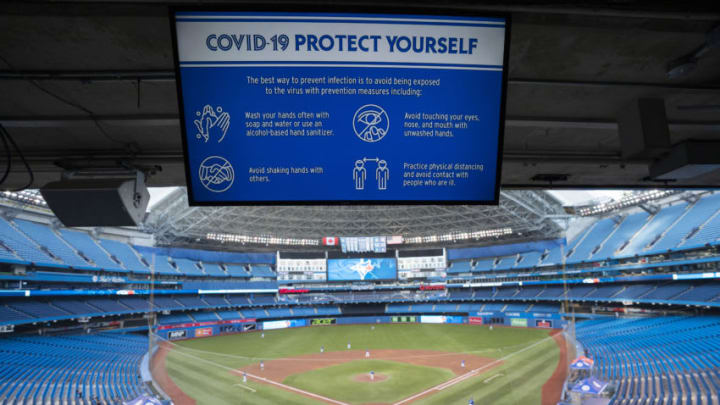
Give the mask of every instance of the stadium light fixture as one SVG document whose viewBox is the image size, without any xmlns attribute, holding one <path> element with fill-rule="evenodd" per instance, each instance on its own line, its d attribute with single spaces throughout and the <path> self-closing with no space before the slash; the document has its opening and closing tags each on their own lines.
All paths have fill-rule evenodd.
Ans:
<svg viewBox="0 0 720 405">
<path fill-rule="evenodd" d="M 637 205 L 649 201 L 664 198 L 681 191 L 676 190 L 664 190 L 654 189 L 629 195 L 621 198 L 621 199 L 590 206 L 580 207 L 574 211 L 580 216 L 590 216 L 597 215 Z"/>
<path fill-rule="evenodd" d="M 37 206 L 43 207 L 47 207 L 47 204 L 40 194 L 38 190 L 25 190 L 21 191 L 4 191 L 0 194 L 6 199 Z"/>
<path fill-rule="evenodd" d="M 512 234 L 513 230 L 509 227 L 501 228 L 470 232 L 457 232 L 439 235 L 431 235 L 411 237 L 405 238 L 405 243 L 410 244 L 417 244 L 428 243 L 456 241 L 475 239 L 482 239 L 507 235 Z"/>
<path fill-rule="evenodd" d="M 316 246 L 320 244 L 318 239 L 281 238 L 279 237 L 263 235 L 264 236 L 256 236 L 222 233 L 206 233 L 206 240 L 217 241 L 224 243 L 242 243 L 272 245 L 306 246 Z"/>
</svg>

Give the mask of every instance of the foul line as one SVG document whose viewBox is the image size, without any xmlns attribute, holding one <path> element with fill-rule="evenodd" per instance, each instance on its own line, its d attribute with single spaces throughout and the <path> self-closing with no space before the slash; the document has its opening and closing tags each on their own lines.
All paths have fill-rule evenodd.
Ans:
<svg viewBox="0 0 720 405">
<path fill-rule="evenodd" d="M 316 394 L 293 387 L 262 377 L 247 373 L 246 374 L 247 376 L 267 383 L 275 385 L 288 390 L 297 392 L 314 398 L 326 401 L 332 403 L 340 405 L 351 405 L 346 403 L 332 399 Z"/>
<path fill-rule="evenodd" d="M 518 354 L 528 350 L 552 338 L 553 337 L 548 337 L 526 347 L 480 367 L 476 369 L 472 370 L 467 373 L 454 378 L 446 382 L 430 388 L 393 404 L 394 405 L 400 405 L 411 401 L 417 398 L 432 392 L 433 391 L 439 391 L 466 380 L 477 375 L 480 371 L 504 361 Z"/>
<path fill-rule="evenodd" d="M 484 380 L 483 379 L 483 383 L 487 383 L 498 377 L 500 377 L 504 375 L 502 374 L 496 374 Z"/>
<path fill-rule="evenodd" d="M 254 393 L 256 392 L 256 390 L 248 386 L 241 384 L 237 383 L 239 384 L 234 384 L 234 386 L 238 386 L 245 389 L 249 390 Z"/>
</svg>

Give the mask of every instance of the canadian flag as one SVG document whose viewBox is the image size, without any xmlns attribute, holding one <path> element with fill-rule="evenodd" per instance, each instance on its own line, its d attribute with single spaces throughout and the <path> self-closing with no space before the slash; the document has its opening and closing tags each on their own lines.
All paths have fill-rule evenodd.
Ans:
<svg viewBox="0 0 720 405">
<path fill-rule="evenodd" d="M 338 243 L 338 238 L 336 237 L 323 237 L 322 240 L 322 244 L 325 246 L 336 246 Z"/>
</svg>

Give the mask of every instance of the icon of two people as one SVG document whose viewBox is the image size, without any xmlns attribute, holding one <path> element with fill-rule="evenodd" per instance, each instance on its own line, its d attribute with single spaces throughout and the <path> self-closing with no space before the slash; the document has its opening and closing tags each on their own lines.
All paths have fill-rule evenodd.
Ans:
<svg viewBox="0 0 720 405">
<path fill-rule="evenodd" d="M 364 190 L 365 182 L 367 175 L 367 171 L 363 160 L 357 160 L 353 169 L 353 177 L 355 184 L 355 190 Z M 389 170 L 387 166 L 387 162 L 384 160 L 378 160 L 376 172 L 376 179 L 379 191 L 387 189 L 387 184 L 389 177 Z"/>
</svg>

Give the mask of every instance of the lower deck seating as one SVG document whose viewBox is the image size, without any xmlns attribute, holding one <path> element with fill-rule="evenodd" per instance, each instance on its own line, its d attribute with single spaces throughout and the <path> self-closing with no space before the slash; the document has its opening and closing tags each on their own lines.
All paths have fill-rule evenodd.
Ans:
<svg viewBox="0 0 720 405">
<path fill-rule="evenodd" d="M 146 387 L 139 377 L 139 367 L 142 357 L 147 351 L 148 344 L 146 336 L 104 333 L 100 334 L 64 336 L 26 336 L 20 335 L 0 339 L 0 404 L 91 404 L 91 399 L 96 398 L 102 403 L 117 404 L 147 393 Z M 78 392 L 82 394 L 82 400 L 76 396 Z"/>
<path fill-rule="evenodd" d="M 719 404 L 718 393 L 720 389 L 720 316 L 687 317 L 671 316 L 669 317 L 645 318 L 597 319 L 581 322 L 576 327 L 577 340 L 584 346 L 587 355 L 595 360 L 593 374 L 598 378 L 615 384 L 617 388 L 612 405 L 639 404 Z"/>
</svg>

